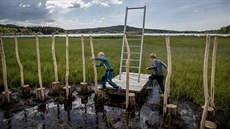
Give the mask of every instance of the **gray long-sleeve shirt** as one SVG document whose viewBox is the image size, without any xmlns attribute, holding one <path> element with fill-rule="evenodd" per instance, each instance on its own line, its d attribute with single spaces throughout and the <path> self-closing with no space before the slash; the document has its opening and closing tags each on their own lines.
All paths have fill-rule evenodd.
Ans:
<svg viewBox="0 0 230 129">
<path fill-rule="evenodd" d="M 158 75 L 163 75 L 162 64 L 167 70 L 167 65 L 163 62 L 160 60 L 155 60 L 151 62 L 152 65 L 153 66 L 148 68 L 149 70 L 154 69 L 155 70 L 155 74 Z"/>
</svg>

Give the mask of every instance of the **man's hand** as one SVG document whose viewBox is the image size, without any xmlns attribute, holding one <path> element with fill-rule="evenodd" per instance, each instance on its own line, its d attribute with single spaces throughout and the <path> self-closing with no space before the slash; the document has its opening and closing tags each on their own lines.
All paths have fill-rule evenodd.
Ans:
<svg viewBox="0 0 230 129">
<path fill-rule="evenodd" d="M 149 70 L 148 66 L 146 69 L 145 67 L 145 70 Z"/>
</svg>

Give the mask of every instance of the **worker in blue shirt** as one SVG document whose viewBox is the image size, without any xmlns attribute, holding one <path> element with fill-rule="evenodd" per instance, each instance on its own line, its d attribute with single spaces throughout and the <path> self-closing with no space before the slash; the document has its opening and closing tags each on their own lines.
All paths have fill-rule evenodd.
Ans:
<svg viewBox="0 0 230 129">
<path fill-rule="evenodd" d="M 99 89 L 104 90 L 106 90 L 106 82 L 108 82 L 113 88 L 117 89 L 121 89 L 121 87 L 116 85 L 112 80 L 113 76 L 113 70 L 111 65 L 107 59 L 106 58 L 103 52 L 99 52 L 98 55 L 98 57 L 96 58 L 92 58 L 92 60 L 101 61 L 101 63 L 100 64 L 96 64 L 96 67 L 100 67 L 103 66 L 106 70 L 103 76 L 102 77 L 101 83 L 102 87 Z"/>
<path fill-rule="evenodd" d="M 152 66 L 151 67 L 147 67 L 146 70 L 152 70 L 153 68 L 154 72 L 153 74 L 149 76 L 148 85 L 147 89 L 152 89 L 153 85 L 152 81 L 155 79 L 156 79 L 159 85 L 162 92 L 163 94 L 164 92 L 164 82 L 163 84 L 164 76 L 162 66 L 164 66 L 167 70 L 167 65 L 163 62 L 160 60 L 156 59 L 156 54 L 152 53 L 149 56 L 149 58 L 151 62 Z"/>
</svg>

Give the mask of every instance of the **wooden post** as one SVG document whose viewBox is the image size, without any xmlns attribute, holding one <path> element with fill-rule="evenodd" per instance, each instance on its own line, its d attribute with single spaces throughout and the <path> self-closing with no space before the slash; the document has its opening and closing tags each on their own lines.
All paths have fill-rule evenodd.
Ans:
<svg viewBox="0 0 230 129">
<path fill-rule="evenodd" d="M 104 90 L 97 90 L 97 97 L 102 99 L 106 98 L 106 94 Z"/>
<path fill-rule="evenodd" d="M 210 101 L 210 106 L 213 108 L 215 108 L 214 99 L 214 89 L 215 75 L 216 60 L 216 54 L 218 42 L 218 37 L 215 37 L 214 40 L 213 52 L 212 57 L 212 64 L 211 79 L 211 86 Z"/>
<path fill-rule="evenodd" d="M 15 37 L 15 49 L 16 57 L 20 72 L 21 82 L 21 89 L 22 95 L 23 97 L 30 96 L 30 94 L 31 94 L 29 85 L 25 85 L 24 82 L 24 77 L 23 66 L 21 62 L 19 57 L 18 42 L 16 35 Z"/>
<path fill-rule="evenodd" d="M 2 67 L 3 77 L 4 91 L 3 93 L 2 91 L 2 95 L 3 99 L 2 100 L 4 104 L 5 102 L 10 103 L 11 100 L 10 99 L 11 93 L 8 88 L 7 79 L 7 72 L 6 63 L 4 49 L 2 37 L 0 37 L 0 44 L 1 50 L 0 48 L 1 54 Z"/>
<path fill-rule="evenodd" d="M 210 106 L 208 106 L 208 108 L 206 120 L 214 121 L 215 116 L 215 112 L 214 108 L 213 108 Z M 203 111 L 204 110 L 204 106 L 202 106 Z"/>
<path fill-rule="evenodd" d="M 133 93 L 129 93 L 129 108 L 131 109 L 135 109 L 135 94 Z"/>
<path fill-rule="evenodd" d="M 168 72 L 166 77 L 165 88 L 164 95 L 163 110 L 163 115 L 166 115 L 167 111 L 167 108 L 168 96 L 170 93 L 170 80 L 172 71 L 171 68 L 172 68 L 171 65 L 171 57 L 170 42 L 170 37 L 168 36 L 167 35 L 166 40 L 167 56 L 168 68 Z"/>
<path fill-rule="evenodd" d="M 170 116 L 176 116 L 177 114 L 177 105 L 171 104 L 167 104 L 167 111 Z"/>
<path fill-rule="evenodd" d="M 81 87 L 81 93 L 84 94 L 88 93 L 88 87 L 86 82 L 86 78 L 85 65 L 85 59 L 84 44 L 84 38 L 82 34 L 81 38 L 82 52 L 82 57 L 83 71 L 83 82 L 80 83 Z"/>
<path fill-rule="evenodd" d="M 160 94 L 160 105 L 162 105 L 164 100 L 164 94 Z"/>
<path fill-rule="evenodd" d="M 213 122 L 206 120 L 205 123 L 204 127 L 205 125 L 205 129 L 216 129 L 217 127 L 217 125 Z"/>
<path fill-rule="evenodd" d="M 85 67 L 85 58 L 84 45 L 84 38 L 82 34 L 81 38 L 82 52 L 82 57 L 83 71 L 83 82 L 86 82 L 86 78 Z"/>
<path fill-rule="evenodd" d="M 22 86 L 21 87 L 22 97 L 25 98 L 25 97 L 29 97 L 31 94 L 31 89 L 29 85 L 24 85 Z"/>
<path fill-rule="evenodd" d="M 97 89 L 98 85 L 97 78 L 97 72 L 95 60 L 92 60 L 94 72 L 94 76 L 95 90 L 95 94 L 97 94 Z M 92 35 L 90 35 L 90 44 L 91 50 L 92 58 L 95 58 L 94 51 L 93 43 L 92 39 Z"/>
<path fill-rule="evenodd" d="M 81 94 L 87 94 L 88 92 L 88 88 L 87 83 L 83 82 L 80 83 L 81 89 Z"/>
<path fill-rule="evenodd" d="M 130 58 L 130 50 L 129 45 L 127 40 L 126 35 L 124 35 L 125 41 L 126 46 L 128 55 L 127 57 L 126 64 L 126 109 L 128 109 L 129 105 L 129 72 Z M 134 95 L 135 97 L 135 94 Z"/>
<path fill-rule="evenodd" d="M 58 79 L 58 71 L 56 58 L 55 49 L 55 38 L 53 34 L 52 37 L 52 48 L 51 46 L 52 51 L 52 55 L 54 68 L 55 82 L 52 82 L 51 93 L 53 95 L 59 95 L 60 91 L 60 83 Z"/>
<path fill-rule="evenodd" d="M 37 90 L 36 94 L 37 92 L 37 99 L 42 100 L 40 101 L 44 101 L 45 100 L 45 96 L 44 92 L 45 88 L 43 88 L 42 81 L 41 72 L 40 57 L 39 42 L 38 35 L 36 34 L 35 38 L 36 36 L 36 47 L 37 57 L 38 71 L 39 84 L 40 88 L 35 89 Z"/>
<path fill-rule="evenodd" d="M 70 91 L 71 86 L 69 86 L 69 81 L 68 83 L 69 75 L 69 44 L 68 35 L 66 35 L 66 72 L 65 85 L 64 89 L 66 90 L 66 98 L 69 99 L 70 95 L 69 93 Z"/>
<path fill-rule="evenodd" d="M 210 40 L 210 36 L 207 36 L 206 39 L 206 44 L 204 57 L 204 61 L 203 74 L 203 80 L 204 88 L 205 102 L 204 109 L 202 114 L 202 118 L 200 124 L 200 129 L 204 129 L 205 119 L 206 121 L 208 106 L 209 106 L 209 102 L 208 87 L 208 77 L 207 79 L 208 73 L 208 58 L 209 54 Z"/>
</svg>

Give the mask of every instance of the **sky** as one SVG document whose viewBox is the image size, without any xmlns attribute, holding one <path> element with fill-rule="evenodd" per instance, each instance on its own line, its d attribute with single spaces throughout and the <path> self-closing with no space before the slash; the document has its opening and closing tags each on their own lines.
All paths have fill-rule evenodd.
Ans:
<svg viewBox="0 0 230 129">
<path fill-rule="evenodd" d="M 126 7 L 137 7 L 146 6 L 146 15 L 145 28 L 152 29 L 161 29 L 185 31 L 197 31 L 217 29 L 224 26 L 230 25 L 230 0 L 1 0 L 0 5 L 0 24 L 13 24 L 23 26 L 51 26 L 60 27 L 66 29 L 80 29 L 87 28 L 104 27 L 118 25 L 124 25 L 125 13 Z M 127 25 L 137 27 L 141 27 L 143 18 L 143 10 L 128 10 L 128 20 Z"/>
</svg>

